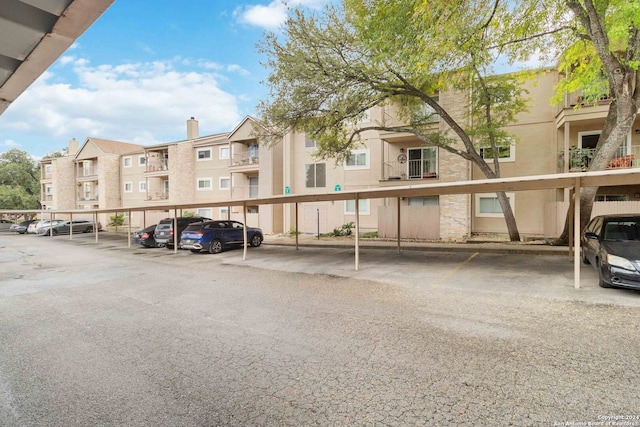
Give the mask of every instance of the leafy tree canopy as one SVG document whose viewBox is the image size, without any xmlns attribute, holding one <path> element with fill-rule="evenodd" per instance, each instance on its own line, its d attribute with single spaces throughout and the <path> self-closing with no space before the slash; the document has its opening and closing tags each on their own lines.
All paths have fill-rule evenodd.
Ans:
<svg viewBox="0 0 640 427">
<path fill-rule="evenodd" d="M 22 188 L 27 194 L 32 195 L 39 196 L 39 168 L 36 162 L 31 158 L 29 154 L 18 149 L 12 149 L 4 153 L 0 154 L 0 185 L 15 188 Z"/>
</svg>

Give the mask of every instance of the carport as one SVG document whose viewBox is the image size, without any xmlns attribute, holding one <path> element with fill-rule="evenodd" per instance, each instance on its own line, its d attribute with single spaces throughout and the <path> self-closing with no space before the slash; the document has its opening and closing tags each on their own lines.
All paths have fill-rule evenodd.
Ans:
<svg viewBox="0 0 640 427">
<path fill-rule="evenodd" d="M 111 213 L 128 212 L 158 210 L 173 210 L 174 223 L 180 210 L 197 208 L 242 206 L 244 218 L 244 242 L 243 260 L 247 255 L 247 234 L 246 225 L 247 205 L 295 204 L 295 225 L 298 230 L 298 204 L 312 202 L 355 200 L 355 252 L 354 269 L 359 270 L 360 232 L 359 201 L 363 199 L 417 197 L 459 194 L 492 193 L 500 191 L 510 192 L 534 190 L 563 189 L 570 189 L 574 202 L 573 222 L 579 224 L 580 216 L 579 196 L 581 187 L 599 187 L 640 184 L 640 168 L 591 172 L 569 173 L 456 182 L 421 184 L 319 194 L 297 195 L 284 195 L 259 198 L 173 205 L 146 206 L 92 210 L 56 210 L 48 211 L 51 219 L 57 214 L 93 214 L 96 220 L 98 213 Z M 569 251 L 573 250 L 574 268 L 574 288 L 580 288 L 580 230 L 575 226 L 573 236 L 573 244 L 569 246 Z M 0 213 L 11 214 L 38 213 L 44 216 L 44 211 L 5 211 Z M 400 229 L 402 225 L 399 220 L 397 224 L 398 229 L 397 250 L 401 251 Z M 130 223 L 128 229 L 128 246 L 130 247 L 131 229 Z M 400 203 L 398 203 L 398 218 L 400 218 Z M 94 236 L 98 242 L 97 226 Z M 296 234 L 296 250 L 299 243 Z M 174 252 L 177 252 L 177 245 L 174 245 Z"/>
</svg>

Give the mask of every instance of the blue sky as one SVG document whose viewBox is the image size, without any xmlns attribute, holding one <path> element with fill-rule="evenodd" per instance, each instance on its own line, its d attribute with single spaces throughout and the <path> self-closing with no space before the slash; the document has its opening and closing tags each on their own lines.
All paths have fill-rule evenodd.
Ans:
<svg viewBox="0 0 640 427">
<path fill-rule="evenodd" d="M 16 147 L 38 158 L 66 146 L 72 137 L 82 143 L 89 136 L 147 145 L 186 138 L 186 120 L 192 116 L 199 120 L 201 135 L 229 131 L 245 116 L 255 114 L 255 107 L 269 92 L 261 83 L 269 74 L 261 64 L 265 59 L 257 53 L 256 45 L 263 37 L 264 31 L 276 31 L 286 18 L 287 8 L 283 0 L 157 0 L 150 2 L 135 0 L 116 0 L 112 6 L 28 89 L 0 116 L 0 153 Z M 289 0 L 288 5 L 318 9 L 327 0 Z"/>
</svg>

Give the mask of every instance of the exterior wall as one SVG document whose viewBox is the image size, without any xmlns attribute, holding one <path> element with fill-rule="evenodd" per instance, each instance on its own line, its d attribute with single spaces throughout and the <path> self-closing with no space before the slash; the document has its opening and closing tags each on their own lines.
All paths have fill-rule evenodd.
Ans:
<svg viewBox="0 0 640 427">
<path fill-rule="evenodd" d="M 75 182 L 73 156 L 65 156 L 44 160 L 41 164 L 41 202 L 44 209 L 75 209 Z M 51 166 L 51 173 L 46 175 L 45 171 L 46 164 Z M 51 193 L 47 196 L 46 187 L 51 187 Z"/>
<path fill-rule="evenodd" d="M 147 196 L 147 185 L 146 178 L 144 174 L 146 169 L 146 164 L 140 164 L 140 158 L 145 158 L 144 152 L 138 152 L 121 156 L 120 161 L 120 181 L 119 188 L 121 192 L 121 203 L 119 206 L 125 207 L 144 206 Z M 124 161 L 125 158 L 131 158 L 131 166 L 125 168 Z M 131 191 L 126 191 L 126 183 L 131 183 Z M 145 185 L 141 190 L 141 183 Z"/>
<path fill-rule="evenodd" d="M 517 121 L 504 129 L 516 137 L 514 160 L 500 161 L 500 177 L 526 176 L 557 173 L 557 133 L 555 129 L 555 118 L 556 108 L 549 103 L 554 93 L 553 87 L 558 81 L 557 72 L 547 72 L 534 81 L 525 85 L 531 99 L 528 112 L 518 114 Z M 544 231 L 544 217 L 541 213 L 545 204 L 556 200 L 557 195 L 555 190 L 544 190 L 513 193 L 513 207 L 519 232 L 524 235 L 542 235 Z M 477 198 L 473 196 L 471 200 L 472 206 L 473 226 L 472 231 L 479 233 L 506 233 L 507 229 L 503 217 L 484 217 L 478 211 Z M 473 179 L 487 179 L 475 165 L 473 169 Z"/>
</svg>

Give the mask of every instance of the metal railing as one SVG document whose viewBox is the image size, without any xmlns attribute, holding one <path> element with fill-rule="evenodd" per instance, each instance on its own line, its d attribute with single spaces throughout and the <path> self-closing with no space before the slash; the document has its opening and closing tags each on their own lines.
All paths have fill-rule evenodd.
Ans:
<svg viewBox="0 0 640 427">
<path fill-rule="evenodd" d="M 147 201 L 157 201 L 168 200 L 169 196 L 169 192 L 149 192 L 147 196 Z"/>
<path fill-rule="evenodd" d="M 419 179 L 433 179 L 438 177 L 436 171 L 428 172 L 429 168 L 425 167 L 425 160 L 409 160 L 405 162 L 392 161 L 392 162 L 383 162 L 383 175 L 382 180 L 396 180 Z"/>
<path fill-rule="evenodd" d="M 625 147 L 620 147 L 614 156 L 609 162 L 607 169 L 624 169 L 640 167 L 640 146 L 635 146 L 628 149 Z M 569 149 L 568 170 L 571 172 L 588 171 L 591 161 L 595 153 L 595 149 L 589 148 L 581 148 L 573 147 Z M 558 166 L 561 171 L 564 166 L 564 153 L 560 151 L 559 156 L 560 160 Z"/>
</svg>

